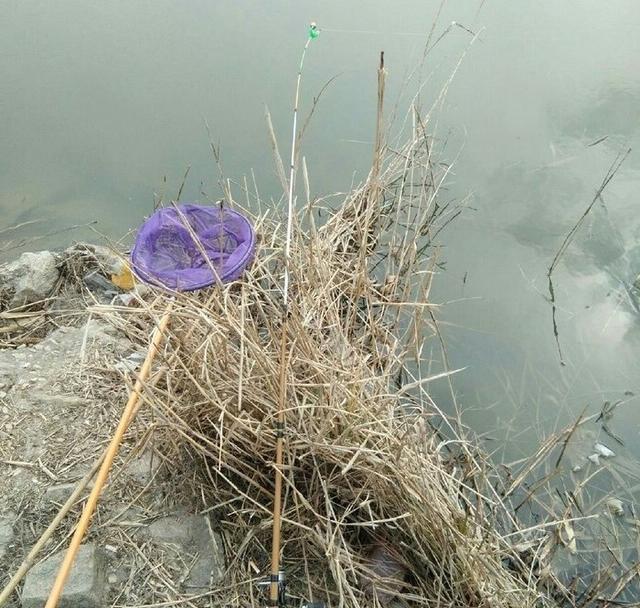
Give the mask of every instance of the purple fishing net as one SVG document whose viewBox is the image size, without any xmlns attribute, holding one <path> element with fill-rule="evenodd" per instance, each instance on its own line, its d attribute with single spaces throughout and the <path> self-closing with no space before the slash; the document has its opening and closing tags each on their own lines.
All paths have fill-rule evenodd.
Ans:
<svg viewBox="0 0 640 608">
<path fill-rule="evenodd" d="M 161 208 L 145 221 L 137 235 L 131 258 L 134 272 L 142 281 L 178 291 L 196 290 L 210 285 L 219 280 L 224 283 L 237 279 L 252 260 L 255 246 L 255 235 L 252 227 L 245 217 L 232 209 L 188 204 L 182 204 L 176 207 Z"/>
</svg>

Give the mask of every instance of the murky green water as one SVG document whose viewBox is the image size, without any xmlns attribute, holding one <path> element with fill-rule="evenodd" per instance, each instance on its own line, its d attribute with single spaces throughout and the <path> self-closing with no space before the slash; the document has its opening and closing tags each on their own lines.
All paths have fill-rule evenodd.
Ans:
<svg viewBox="0 0 640 608">
<path fill-rule="evenodd" d="M 506 438 L 509 454 L 530 449 L 546 432 L 570 421 L 587 405 L 595 412 L 605 400 L 622 400 L 613 424 L 633 454 L 640 429 L 639 394 L 640 315 L 628 288 L 640 270 L 640 222 L 636 211 L 640 189 L 640 155 L 634 150 L 604 194 L 557 273 L 560 336 L 568 365 L 560 368 L 552 334 L 545 271 L 564 236 L 586 206 L 618 153 L 640 143 L 640 4 L 635 0 L 546 0 L 525 4 L 504 0 L 446 1 L 435 25 L 434 41 L 454 20 L 479 34 L 476 40 L 463 28 L 453 27 L 426 59 L 422 97 L 427 106 L 435 100 L 463 53 L 467 52 L 431 124 L 455 167 L 444 198 L 458 200 L 470 195 L 471 210 L 445 236 L 447 271 L 439 280 L 436 298 L 454 301 L 443 312 L 453 366 L 468 366 L 455 380 L 460 404 L 475 427 Z M 183 199 L 215 199 L 221 194 L 204 124 L 208 120 L 215 142 L 221 145 L 225 173 L 238 182 L 253 169 L 264 202 L 279 196 L 264 117 L 265 104 L 271 109 L 283 152 L 287 153 L 293 80 L 308 20 L 314 18 L 325 31 L 312 49 L 304 72 L 303 109 L 328 79 L 338 75 L 323 96 L 304 144 L 314 192 L 321 195 L 345 189 L 368 170 L 375 111 L 375 69 L 379 50 L 386 50 L 390 101 L 399 97 L 408 73 L 418 64 L 440 2 L 364 0 L 311 2 L 205 0 L 13 1 L 0 3 L 0 204 L 3 227 L 36 221 L 16 231 L 2 234 L 3 242 L 96 221 L 95 229 L 114 238 L 135 227 L 152 208 L 154 196 L 174 197 L 186 168 L 191 168 Z M 96 238 L 87 228 L 43 238 L 41 246 L 62 245 L 72 238 Z M 405 89 L 404 99 L 419 87 L 416 78 Z"/>
</svg>

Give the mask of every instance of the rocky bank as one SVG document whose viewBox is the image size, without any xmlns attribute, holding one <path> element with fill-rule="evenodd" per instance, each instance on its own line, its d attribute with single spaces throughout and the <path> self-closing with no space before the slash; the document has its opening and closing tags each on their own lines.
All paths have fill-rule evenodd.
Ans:
<svg viewBox="0 0 640 608">
<path fill-rule="evenodd" d="M 107 248 L 81 244 L 60 252 L 25 253 L 13 262 L 0 266 L 0 590 L 7 582 L 83 476 L 90 470 L 114 430 L 142 356 L 123 331 L 112 326 L 99 315 L 99 304 L 112 303 L 134 307 L 148 295 L 140 288 L 132 289 L 120 278 L 124 267 L 120 254 Z M 210 604 L 207 591 L 224 578 L 226 564 L 223 537 L 199 500 L 188 466 L 164 462 L 154 448 L 153 423 L 143 411 L 131 427 L 61 601 L 61 608 L 87 608 L 185 600 Z M 71 532 L 83 505 L 78 502 L 46 545 L 35 564 L 9 600 L 9 605 L 36 608 L 44 605 Z"/>
</svg>

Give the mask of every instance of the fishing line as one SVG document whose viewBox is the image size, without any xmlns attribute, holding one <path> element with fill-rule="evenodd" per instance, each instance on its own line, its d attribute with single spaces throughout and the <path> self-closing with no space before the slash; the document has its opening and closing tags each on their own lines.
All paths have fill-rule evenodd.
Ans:
<svg viewBox="0 0 640 608">
<path fill-rule="evenodd" d="M 426 32 L 390 32 L 371 30 L 340 29 L 336 28 L 328 28 L 322 27 L 321 32 L 352 34 L 370 35 L 389 36 L 410 36 L 427 38 L 429 34 Z M 445 33 L 449 31 L 454 27 L 460 28 L 472 35 L 476 35 L 476 33 L 462 24 L 454 20 L 446 28 Z"/>
<path fill-rule="evenodd" d="M 388 35 L 409 36 L 413 36 L 426 37 L 428 33 L 424 32 L 386 32 L 371 30 L 363 30 L 341 29 L 328 28 L 322 27 L 322 32 L 338 33 L 353 34 L 376 35 Z"/>
</svg>

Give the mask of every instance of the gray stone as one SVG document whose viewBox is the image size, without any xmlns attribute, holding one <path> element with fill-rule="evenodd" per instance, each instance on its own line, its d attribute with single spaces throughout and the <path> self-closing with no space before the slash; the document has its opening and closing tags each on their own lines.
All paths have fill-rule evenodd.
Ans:
<svg viewBox="0 0 640 608">
<path fill-rule="evenodd" d="M 80 547 L 69 577 L 66 583 L 58 604 L 58 608 L 98 608 L 102 607 L 105 588 L 104 559 L 100 550 L 92 544 L 85 544 Z M 59 568 L 64 557 L 65 551 L 61 551 L 41 562 L 34 567 L 26 577 L 22 595 L 22 608 L 40 608 L 45 605 Z"/>
<path fill-rule="evenodd" d="M 12 542 L 14 537 L 13 524 L 14 520 L 14 516 L 6 516 L 4 517 L 0 517 L 0 560 L 4 557 Z"/>
<path fill-rule="evenodd" d="M 203 592 L 218 584 L 223 580 L 225 569 L 225 557 L 222 539 L 219 533 L 211 529 L 208 519 L 204 516 L 196 515 L 173 515 L 156 520 L 149 527 L 148 533 L 155 541 L 176 545 L 184 555 L 182 562 L 193 563 L 184 581 L 184 588 L 191 593 Z"/>
<path fill-rule="evenodd" d="M 83 277 L 83 281 L 88 288 L 92 291 L 101 291 L 112 294 L 118 294 L 119 290 L 111 281 L 106 278 L 98 271 L 93 271 L 88 273 Z"/>
<path fill-rule="evenodd" d="M 135 457 L 130 461 L 126 468 L 126 473 L 141 485 L 147 485 L 155 476 L 160 466 L 161 462 L 160 458 L 153 454 L 152 450 L 147 450 Z"/>
<path fill-rule="evenodd" d="M 55 505 L 62 506 L 77 487 L 77 482 L 75 483 L 70 483 L 58 484 L 50 486 L 45 490 L 44 499 L 46 503 L 52 503 Z M 92 481 L 87 487 L 90 490 L 93 486 Z"/>
<path fill-rule="evenodd" d="M 108 521 L 112 521 L 119 526 L 128 527 L 128 534 L 134 534 L 139 527 L 142 530 L 146 530 L 147 526 L 146 522 L 149 518 L 145 510 L 139 506 L 111 501 L 107 501 L 103 506 L 104 516 Z M 109 549 L 110 545 L 106 545 L 104 549 Z"/>
<path fill-rule="evenodd" d="M 214 532 L 213 537 L 209 537 L 208 541 L 198 548 L 199 554 L 188 575 L 184 583 L 185 589 L 191 593 L 197 593 L 206 592 L 223 581 L 225 570 L 225 559 L 223 549 L 222 540 L 219 534 Z"/>
<path fill-rule="evenodd" d="M 34 253 L 24 253 L 15 261 L 0 267 L 0 286 L 10 294 L 9 307 L 16 307 L 36 302 L 49 296 L 60 276 L 57 266 L 57 259 L 49 250 Z"/>
<path fill-rule="evenodd" d="M 148 533 L 155 541 L 174 544 L 183 545 L 191 544 L 194 537 L 198 537 L 202 535 L 202 531 L 197 528 L 201 528 L 203 523 L 206 527 L 206 522 L 203 517 L 195 515 L 174 515 L 163 517 L 156 520 L 149 526 Z"/>
</svg>

